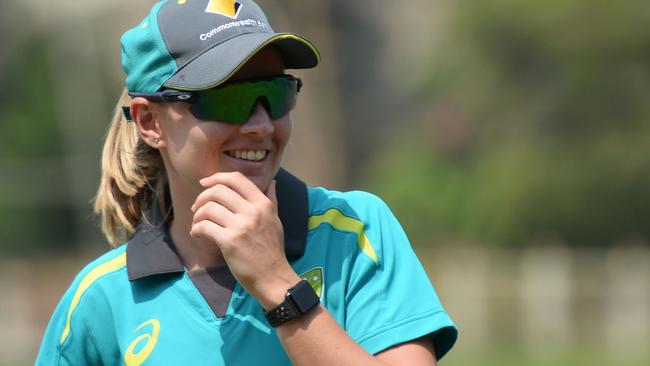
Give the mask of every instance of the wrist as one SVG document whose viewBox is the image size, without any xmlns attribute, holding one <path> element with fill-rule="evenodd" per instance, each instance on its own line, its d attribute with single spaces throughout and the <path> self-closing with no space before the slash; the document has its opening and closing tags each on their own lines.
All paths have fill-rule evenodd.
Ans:
<svg viewBox="0 0 650 366">
<path fill-rule="evenodd" d="M 320 299 L 308 281 L 301 279 L 296 285 L 287 290 L 284 300 L 273 308 L 264 308 L 265 317 L 270 325 L 276 328 L 294 319 L 301 318 L 318 306 Z"/>
<path fill-rule="evenodd" d="M 274 307 L 283 302 L 287 293 L 287 291 L 301 281 L 301 279 L 297 274 L 293 273 L 293 274 L 277 278 L 274 282 L 266 286 L 264 290 L 259 292 L 255 297 L 264 309 L 269 309 Z"/>
</svg>

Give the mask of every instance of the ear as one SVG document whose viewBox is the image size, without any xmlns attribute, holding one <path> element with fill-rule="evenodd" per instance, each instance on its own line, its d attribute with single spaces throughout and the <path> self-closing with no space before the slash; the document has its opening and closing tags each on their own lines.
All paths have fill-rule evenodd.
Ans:
<svg viewBox="0 0 650 366">
<path fill-rule="evenodd" d="M 143 141 L 153 148 L 158 149 L 165 147 L 165 143 L 159 120 L 159 112 L 151 101 L 141 97 L 137 97 L 132 100 L 130 107 L 131 116 L 134 124 L 136 124 L 139 136 Z"/>
</svg>

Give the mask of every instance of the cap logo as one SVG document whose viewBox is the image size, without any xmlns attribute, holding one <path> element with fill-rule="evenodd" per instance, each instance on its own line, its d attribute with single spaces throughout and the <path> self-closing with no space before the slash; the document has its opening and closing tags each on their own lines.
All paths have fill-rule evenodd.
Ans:
<svg viewBox="0 0 650 366">
<path fill-rule="evenodd" d="M 236 19 L 242 7 L 242 4 L 234 0 L 210 0 L 207 5 L 206 12 L 211 13 L 223 15 L 231 18 Z"/>
</svg>

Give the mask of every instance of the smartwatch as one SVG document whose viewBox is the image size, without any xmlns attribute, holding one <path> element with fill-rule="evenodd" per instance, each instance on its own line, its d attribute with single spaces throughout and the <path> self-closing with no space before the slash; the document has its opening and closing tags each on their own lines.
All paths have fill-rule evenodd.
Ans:
<svg viewBox="0 0 650 366">
<path fill-rule="evenodd" d="M 275 307 L 267 311 L 265 309 L 265 317 L 271 326 L 276 327 L 293 319 L 299 318 L 317 306 L 320 301 L 319 297 L 308 282 L 305 280 L 301 280 L 298 284 L 288 290 L 285 296 L 284 301 Z"/>
</svg>

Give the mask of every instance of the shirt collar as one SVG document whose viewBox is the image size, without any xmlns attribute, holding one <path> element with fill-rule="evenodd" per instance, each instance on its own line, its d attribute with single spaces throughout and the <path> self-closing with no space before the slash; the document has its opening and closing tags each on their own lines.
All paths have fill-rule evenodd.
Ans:
<svg viewBox="0 0 650 366">
<path fill-rule="evenodd" d="M 149 209 L 143 212 L 143 217 L 138 225 L 132 238 L 128 241 L 127 252 L 127 268 L 129 280 L 135 280 L 159 274 L 166 274 L 184 272 L 184 266 L 174 249 L 172 240 L 158 204 L 154 202 L 150 205 Z M 308 201 L 306 184 L 284 169 L 280 169 L 276 177 L 276 189 L 278 204 L 278 214 L 283 225 L 285 242 L 285 252 L 288 258 L 297 258 L 303 256 L 305 248 L 308 224 Z"/>
</svg>

